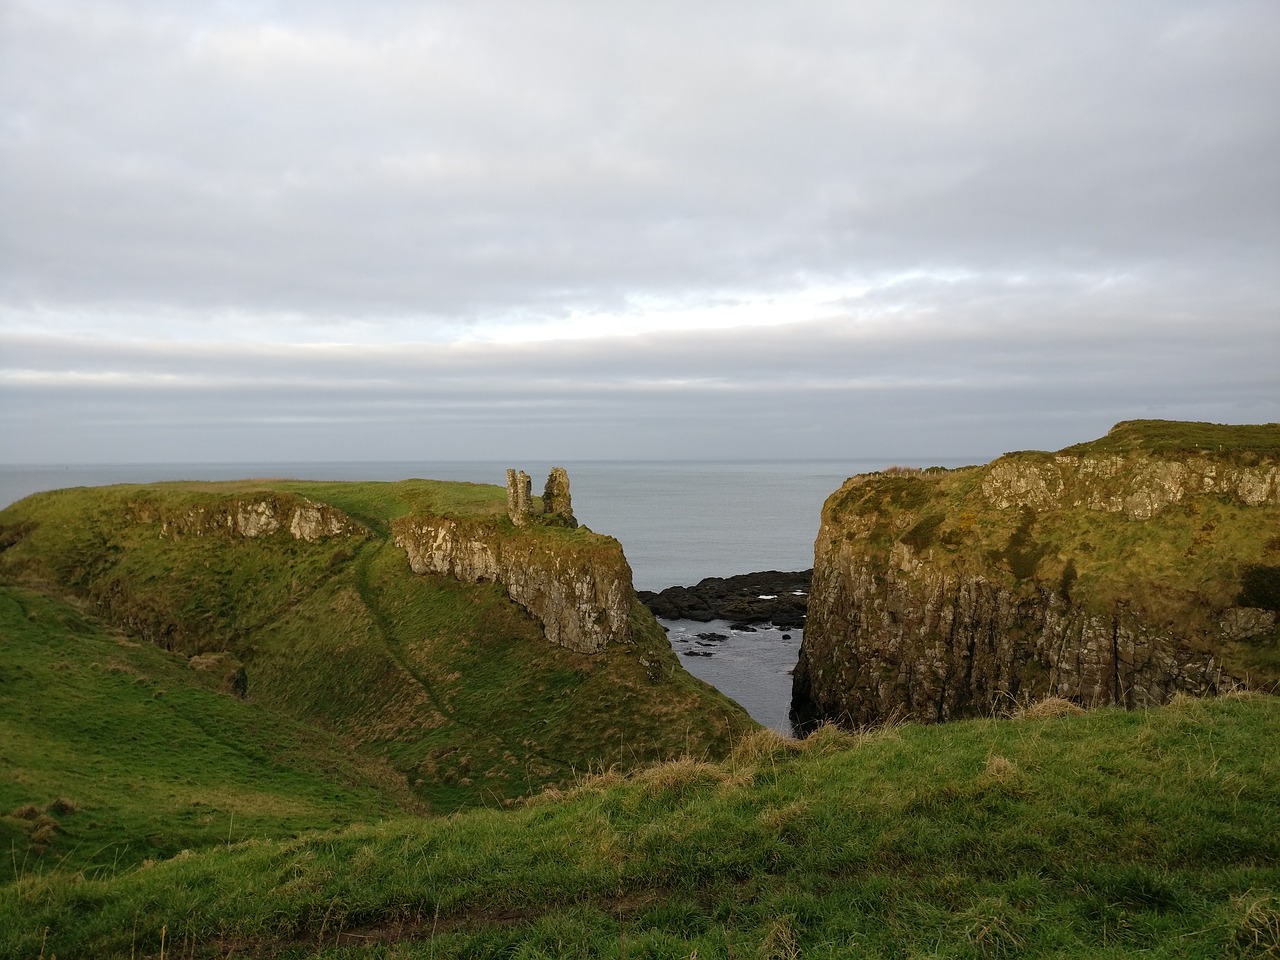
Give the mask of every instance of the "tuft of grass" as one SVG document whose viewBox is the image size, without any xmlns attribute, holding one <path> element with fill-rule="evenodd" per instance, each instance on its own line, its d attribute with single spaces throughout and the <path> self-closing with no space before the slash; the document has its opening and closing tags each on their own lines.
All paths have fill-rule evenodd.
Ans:
<svg viewBox="0 0 1280 960">
<path fill-rule="evenodd" d="M 1049 696 L 1020 708 L 1013 715 L 1019 719 L 1041 720 L 1059 717 L 1077 716 L 1082 715 L 1086 712 L 1083 707 L 1065 698 L 1054 696 Z"/>
<path fill-rule="evenodd" d="M 1263 892 L 1252 890 L 1233 898 L 1232 903 L 1235 915 L 1230 944 L 1235 955 L 1240 957 L 1273 958 L 1280 957 L 1280 896 L 1274 891 Z"/>
<path fill-rule="evenodd" d="M 806 742 L 783 736 L 768 728 L 762 728 L 748 733 L 737 741 L 730 754 L 729 761 L 734 765 L 756 764 L 799 752 L 807 747 L 811 749 L 818 741 Z"/>
</svg>

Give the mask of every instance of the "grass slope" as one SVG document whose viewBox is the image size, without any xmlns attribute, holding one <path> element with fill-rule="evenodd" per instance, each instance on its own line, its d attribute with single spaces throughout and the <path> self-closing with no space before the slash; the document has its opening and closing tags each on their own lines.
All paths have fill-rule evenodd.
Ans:
<svg viewBox="0 0 1280 960">
<path fill-rule="evenodd" d="M 738 706 L 682 670 L 654 619 L 637 603 L 632 612 L 634 643 L 587 657 L 547 643 L 540 626 L 493 584 L 465 584 L 443 577 L 417 577 L 389 536 L 391 520 L 416 512 L 505 521 L 505 492 L 499 487 L 414 480 L 397 483 L 312 483 L 268 480 L 213 484 L 184 483 L 63 490 L 29 497 L 0 513 L 0 582 L 38 589 L 97 613 L 129 639 L 150 641 L 143 657 L 170 650 L 174 673 L 154 682 L 172 700 L 196 672 L 177 668 L 188 658 L 224 654 L 246 671 L 248 704 L 261 716 L 310 725 L 344 746 L 355 763 L 393 769 L 416 803 L 436 813 L 483 804 L 498 805 L 603 766 L 640 764 L 685 753 L 723 757 L 735 735 L 755 726 Z M 214 524 L 197 535 L 182 527 L 196 510 L 213 516 L 268 497 L 286 506 L 299 496 L 337 507 L 367 526 L 367 532 L 309 543 L 282 531 L 252 539 L 230 535 Z M 548 549 L 566 545 L 621 555 L 616 542 L 583 530 L 546 529 Z M 81 635 L 58 627 L 65 614 L 46 605 L 29 608 L 36 620 L 48 612 L 49 644 L 79 644 Z M 82 696 L 61 675 L 49 676 L 42 695 L 62 710 Z M 26 670 L 34 648 L 8 644 L 3 654 L 14 670 Z M 63 657 L 73 663 L 100 656 L 92 651 Z M 158 738 L 178 735 L 155 718 Z M 27 722 L 16 710 L 0 722 Z M 151 676 L 151 662 L 128 667 Z M 177 833 L 161 845 L 185 842 Z M 218 700 L 224 714 L 237 706 Z"/>
<path fill-rule="evenodd" d="M 417 811 L 421 807 L 399 777 L 384 764 L 362 759 L 331 734 L 209 687 L 184 658 L 108 631 L 67 604 L 30 591 L 0 586 L 0 843 L 5 855 L 0 876 L 7 879 L 56 867 L 92 876 L 133 867 L 147 858 L 168 858 L 182 850 L 264 836 L 287 837 L 298 832 Z"/>
<path fill-rule="evenodd" d="M 1071 446 L 1060 452 L 1072 455 L 1146 453 L 1168 457 L 1180 458 L 1190 455 L 1207 454 L 1251 465 L 1266 457 L 1280 457 L 1280 424 L 1259 424 L 1231 425 L 1196 422 L 1153 420 L 1134 420 L 1118 422 L 1103 438 Z"/>
<path fill-rule="evenodd" d="M 1151 711 L 967 721 L 940 727 L 904 726 L 855 736 L 827 728 L 802 744 L 753 733 L 722 764 L 677 760 L 626 777 L 612 772 L 509 810 L 474 810 L 442 819 L 399 819 L 326 831 L 290 840 L 249 840 L 95 878 L 68 869 L 23 876 L 0 895 L 0 953 L 7 956 L 520 957 L 1092 957 L 1263 957 L 1280 952 L 1280 758 L 1270 746 L 1280 737 L 1280 699 L 1247 694 L 1208 702 L 1185 699 Z"/>
</svg>

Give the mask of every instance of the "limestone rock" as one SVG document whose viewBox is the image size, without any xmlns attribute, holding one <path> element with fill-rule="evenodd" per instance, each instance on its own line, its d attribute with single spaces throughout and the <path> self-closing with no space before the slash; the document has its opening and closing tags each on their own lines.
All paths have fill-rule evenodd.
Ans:
<svg viewBox="0 0 1280 960">
<path fill-rule="evenodd" d="M 162 536 L 176 539 L 220 535 L 254 539 L 285 531 L 295 539 L 311 542 L 340 537 L 363 537 L 368 534 L 364 527 L 336 508 L 298 496 L 283 494 L 263 494 L 211 500 L 174 515 L 159 515 L 145 503 L 132 506 L 135 521 L 159 524 Z"/>
<path fill-rule="evenodd" d="M 446 575 L 466 582 L 494 581 L 505 588 L 509 596 L 542 623 L 547 640 L 581 653 L 598 653 L 610 644 L 631 642 L 629 615 L 633 593 L 630 569 L 617 542 L 586 533 L 578 543 L 537 533 L 537 528 L 506 535 L 490 522 L 433 517 L 409 517 L 393 522 L 396 543 L 405 549 L 414 573 Z"/>
</svg>

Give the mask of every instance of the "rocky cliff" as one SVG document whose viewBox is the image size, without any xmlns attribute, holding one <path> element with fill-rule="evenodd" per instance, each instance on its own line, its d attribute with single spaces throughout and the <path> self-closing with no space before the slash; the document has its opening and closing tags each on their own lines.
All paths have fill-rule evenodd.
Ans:
<svg viewBox="0 0 1280 960">
<path fill-rule="evenodd" d="M 490 806 L 577 781 L 584 770 L 634 766 L 686 755 L 724 757 L 734 741 L 754 726 L 743 710 L 684 671 L 659 626 L 633 597 L 629 570 L 618 542 L 572 525 L 566 484 L 553 484 L 553 510 L 530 495 L 520 526 L 505 512 L 501 486 L 409 479 L 395 482 L 242 481 L 85 487 L 34 494 L 0 511 L 0 585 L 31 597 L 57 597 L 62 612 L 45 627 L 30 621 L 25 603 L 7 605 L 29 641 L 59 663 L 49 681 L 76 674 L 64 695 L 82 703 L 84 676 L 104 685 L 101 703 L 119 706 L 121 690 L 142 682 L 110 648 L 161 647 L 160 670 L 146 685 L 147 717 L 131 712 L 126 725 L 169 723 L 176 703 L 191 705 L 190 688 L 219 688 L 252 702 L 245 722 L 268 729 L 271 716 L 333 734 L 368 771 L 441 814 L 472 804 Z M 219 708 L 202 728 L 221 729 L 228 714 Z M 99 634 L 98 623 L 111 628 L 86 647 L 79 639 Z"/>
<path fill-rule="evenodd" d="M 488 581 L 503 585 L 509 597 L 541 623 L 547 640 L 580 653 L 595 654 L 612 644 L 631 643 L 630 611 L 634 595 L 630 568 L 617 541 L 579 527 L 572 510 L 569 479 L 563 467 L 555 467 L 549 475 L 541 502 L 532 498 L 530 477 L 522 471 L 507 469 L 507 520 L 492 517 L 472 518 L 415 515 L 398 519 L 391 525 L 396 544 L 406 550 L 411 568 L 417 574 L 437 574 L 472 583 Z"/>
<path fill-rule="evenodd" d="M 933 722 L 991 712 L 1052 693 L 1088 705 L 1111 703 L 1135 706 L 1164 702 L 1176 691 L 1202 693 L 1241 683 L 1265 688 L 1280 680 L 1277 617 L 1280 603 L 1280 425 L 1238 427 L 1137 420 L 1117 425 L 1106 438 L 1057 452 L 1009 454 L 988 465 L 957 470 L 894 470 L 851 478 L 824 504 L 805 637 L 794 678 L 792 717 L 802 727 L 827 718 L 857 727 L 898 716 Z"/>
<path fill-rule="evenodd" d="M 590 532 L 537 525 L 516 526 L 499 521 L 416 516 L 397 520 L 392 526 L 396 544 L 405 549 L 415 574 L 441 574 L 467 582 L 493 581 L 503 586 L 509 596 L 542 623 L 547 640 L 581 653 L 598 653 L 610 644 L 630 643 L 629 611 L 633 596 L 631 572 L 617 541 Z"/>
</svg>

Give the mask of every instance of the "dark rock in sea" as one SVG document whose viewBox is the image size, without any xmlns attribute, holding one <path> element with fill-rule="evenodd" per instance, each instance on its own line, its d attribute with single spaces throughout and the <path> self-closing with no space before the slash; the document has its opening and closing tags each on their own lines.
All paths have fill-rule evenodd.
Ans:
<svg viewBox="0 0 1280 960">
<path fill-rule="evenodd" d="M 721 642 L 728 639 L 727 635 L 715 632 L 707 632 L 705 633 L 700 633 L 696 635 L 699 640 L 713 642 Z"/>
<path fill-rule="evenodd" d="M 752 624 L 771 623 L 780 628 L 802 628 L 805 621 L 812 570 L 795 572 L 763 571 L 724 578 L 710 577 L 691 587 L 673 586 L 658 592 L 638 591 L 638 597 L 657 617 L 670 620 L 690 620 L 701 622 L 720 619 L 732 621 L 734 630 Z"/>
<path fill-rule="evenodd" d="M 730 629 L 735 632 L 744 633 L 754 633 L 758 632 L 756 628 L 744 623 L 738 622 L 730 624 Z"/>
</svg>

